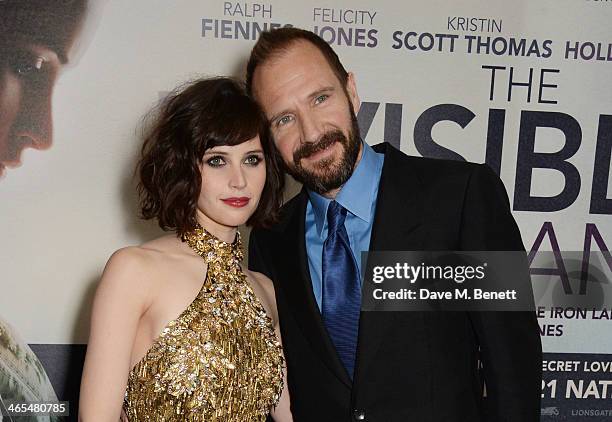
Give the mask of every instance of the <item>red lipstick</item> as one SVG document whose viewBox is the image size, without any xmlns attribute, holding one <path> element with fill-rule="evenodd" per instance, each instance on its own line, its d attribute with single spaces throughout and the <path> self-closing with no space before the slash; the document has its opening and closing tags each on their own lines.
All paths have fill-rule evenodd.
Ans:
<svg viewBox="0 0 612 422">
<path fill-rule="evenodd" d="M 251 198 L 245 197 L 232 197 L 230 198 L 222 199 L 223 202 L 233 207 L 240 208 L 245 206 L 249 203 L 250 199 Z"/>
</svg>

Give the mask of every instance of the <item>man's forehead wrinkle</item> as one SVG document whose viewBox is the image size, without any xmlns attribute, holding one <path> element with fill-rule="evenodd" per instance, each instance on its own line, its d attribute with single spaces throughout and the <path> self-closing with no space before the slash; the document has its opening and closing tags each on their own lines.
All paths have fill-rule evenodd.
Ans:
<svg viewBox="0 0 612 422">
<path fill-rule="evenodd" d="M 286 97 L 295 100 L 304 100 L 308 99 L 315 93 L 327 88 L 330 88 L 330 84 L 320 79 L 318 75 L 313 74 L 307 67 L 301 67 L 294 69 L 290 69 L 289 72 L 283 72 L 289 75 L 285 78 L 280 79 L 277 72 L 270 68 L 268 83 L 271 88 L 271 97 L 275 102 Z"/>
<path fill-rule="evenodd" d="M 278 74 L 277 63 L 267 63 L 258 70 L 260 74 L 256 76 L 256 91 L 269 118 L 286 105 L 286 97 L 291 98 L 295 93 L 290 89 L 292 84 L 296 79 L 301 77 L 300 71 L 293 72 L 288 79 L 279 80 Z"/>
<path fill-rule="evenodd" d="M 273 56 L 255 70 L 254 81 L 254 91 L 270 122 L 280 114 L 292 111 L 297 104 L 308 101 L 317 93 L 328 87 L 336 85 L 337 78 L 320 50 L 307 41 L 298 40 Z"/>
<path fill-rule="evenodd" d="M 278 85 L 275 86 L 273 91 L 274 97 L 278 100 L 284 98 L 282 97 L 296 98 L 297 91 L 296 93 L 290 88 L 294 88 L 298 85 L 303 85 L 305 81 L 304 80 L 304 72 L 294 72 L 289 78 L 279 81 Z"/>
<path fill-rule="evenodd" d="M 262 63 L 259 67 L 255 72 L 255 79 L 257 79 L 258 72 L 261 75 L 265 73 L 270 73 L 269 70 L 276 67 L 280 65 L 288 66 L 293 66 L 294 62 L 291 58 L 291 56 L 298 56 L 298 59 L 301 55 L 300 52 L 295 50 L 301 45 L 306 44 L 300 40 L 297 40 L 286 46 L 271 56 L 266 62 Z"/>
</svg>

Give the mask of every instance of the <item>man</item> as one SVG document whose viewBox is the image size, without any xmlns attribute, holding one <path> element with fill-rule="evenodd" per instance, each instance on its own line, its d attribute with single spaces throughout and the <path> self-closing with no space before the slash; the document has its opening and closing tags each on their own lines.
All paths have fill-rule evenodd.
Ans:
<svg viewBox="0 0 612 422">
<path fill-rule="evenodd" d="M 52 137 L 51 95 L 60 69 L 68 60 L 69 53 L 85 17 L 87 0 L 50 1 L 46 0 L 0 0 L 0 178 L 7 168 L 19 166 L 21 162 L 21 153 L 25 148 L 46 149 L 51 145 Z M 12 327 L 0 317 L 0 411 L 5 414 L 10 403 L 47 402 L 57 402 L 57 396 L 41 362 L 26 342 L 22 340 Z M 39 421 L 60 420 L 60 417 L 38 415 L 29 419 Z"/>
<path fill-rule="evenodd" d="M 6 168 L 15 167 L 21 165 L 21 153 L 25 148 L 46 149 L 51 145 L 52 137 L 51 102 L 53 89 L 60 69 L 68 60 L 68 54 L 83 21 L 87 0 L 50 1 L 46 0 L 2 0 L 0 4 L 0 177 L 4 174 Z"/>
<path fill-rule="evenodd" d="M 286 358 L 293 416 L 296 421 L 496 421 L 526 422 L 538 420 L 541 376 L 541 347 L 536 319 L 533 312 L 360 312 L 360 251 L 365 250 L 467 250 L 524 250 L 519 230 L 511 215 L 505 189 L 497 176 L 485 165 L 409 157 L 385 143 L 372 148 L 360 140 L 355 114 L 360 106 L 353 74 L 348 74 L 331 48 L 315 34 L 294 28 L 285 28 L 262 34 L 252 52 L 247 68 L 247 88 L 265 110 L 276 146 L 288 173 L 304 184 L 304 189 L 283 207 L 281 224 L 267 230 L 253 230 L 250 242 L 250 267 L 274 279 Z M 480 380 L 479 359 L 486 386 L 486 400 Z"/>
</svg>

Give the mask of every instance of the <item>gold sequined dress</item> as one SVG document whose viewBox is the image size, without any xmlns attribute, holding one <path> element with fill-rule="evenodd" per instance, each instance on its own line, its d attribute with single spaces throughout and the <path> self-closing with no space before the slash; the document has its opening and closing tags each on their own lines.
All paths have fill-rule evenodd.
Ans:
<svg viewBox="0 0 612 422">
<path fill-rule="evenodd" d="M 266 416 L 278 401 L 282 388 L 283 353 L 269 317 L 250 286 L 240 266 L 243 257 L 239 234 L 233 244 L 222 241 L 199 227 L 193 232 L 182 237 L 208 264 L 205 280 L 196 298 L 176 319 L 168 323 L 147 353 L 130 372 L 124 403 L 124 411 L 130 421 L 195 421 L 232 422 L 265 421 Z"/>
</svg>

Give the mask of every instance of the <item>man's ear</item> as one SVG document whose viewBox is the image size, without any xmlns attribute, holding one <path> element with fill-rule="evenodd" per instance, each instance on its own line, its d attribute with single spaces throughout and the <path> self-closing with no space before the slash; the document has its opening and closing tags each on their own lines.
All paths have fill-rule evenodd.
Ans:
<svg viewBox="0 0 612 422">
<path fill-rule="evenodd" d="M 360 100 L 357 92 L 354 74 L 352 72 L 348 72 L 348 75 L 346 85 L 346 90 L 348 94 L 349 100 L 353 107 L 355 114 L 357 114 L 359 110 L 360 106 Z"/>
</svg>

